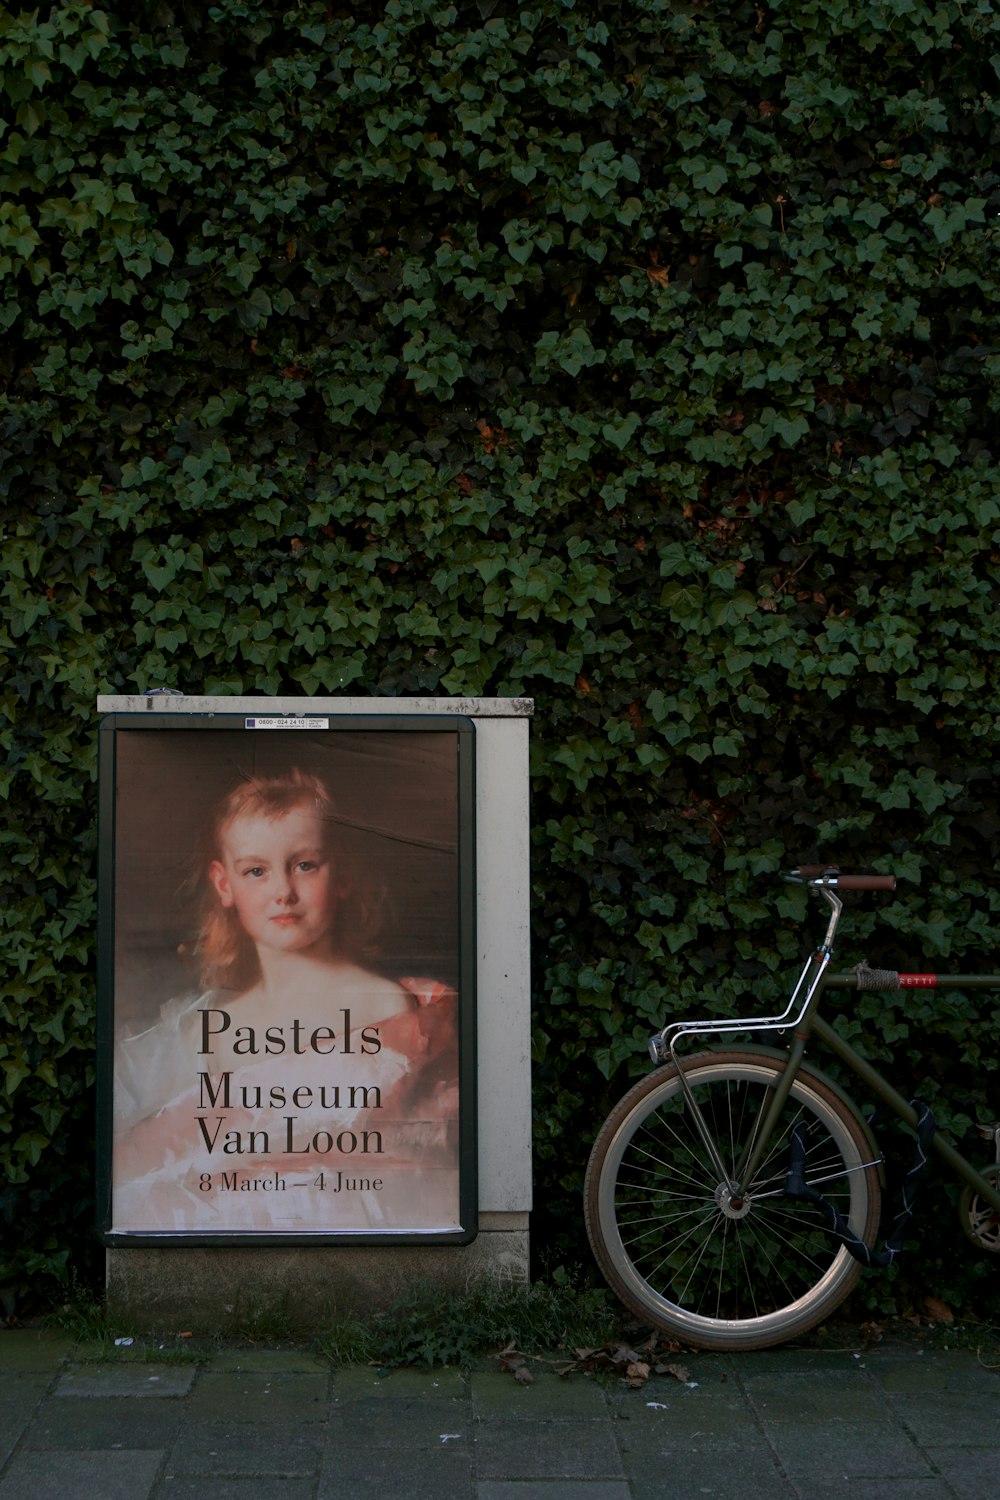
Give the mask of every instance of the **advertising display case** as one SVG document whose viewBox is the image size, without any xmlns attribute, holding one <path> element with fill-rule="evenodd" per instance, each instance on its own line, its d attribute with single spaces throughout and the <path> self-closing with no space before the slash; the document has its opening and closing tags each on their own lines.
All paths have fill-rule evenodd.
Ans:
<svg viewBox="0 0 1000 1500">
<path fill-rule="evenodd" d="M 477 1232 L 475 722 L 460 714 L 108 713 L 100 723 L 99 1228 L 106 1245 L 467 1244 Z"/>
</svg>

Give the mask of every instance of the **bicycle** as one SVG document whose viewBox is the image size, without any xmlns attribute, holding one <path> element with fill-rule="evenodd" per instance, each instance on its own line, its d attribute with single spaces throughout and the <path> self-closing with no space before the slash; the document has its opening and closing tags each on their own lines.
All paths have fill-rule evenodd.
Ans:
<svg viewBox="0 0 1000 1500">
<path fill-rule="evenodd" d="M 934 1151 L 962 1180 L 959 1211 L 965 1234 L 981 1249 L 1000 1254 L 1000 1123 L 977 1128 L 994 1143 L 995 1161 L 980 1172 L 934 1127 L 928 1110 L 900 1095 L 818 1012 L 826 990 L 923 988 L 1000 989 L 1000 975 L 905 974 L 859 964 L 849 973 L 832 973 L 830 965 L 843 907 L 838 891 L 895 890 L 892 875 L 844 875 L 834 868 L 802 865 L 784 877 L 806 887 L 831 908 L 825 939 L 807 959 L 783 1014 L 756 1019 L 671 1022 L 650 1039 L 650 1053 L 659 1069 L 630 1088 L 604 1122 L 590 1155 L 584 1192 L 586 1226 L 595 1258 L 611 1288 L 642 1321 L 693 1347 L 736 1351 L 767 1347 L 796 1337 L 827 1318 L 852 1290 L 866 1264 L 888 1264 L 899 1252 L 928 1150 Z M 918 1136 L 893 1228 L 880 1251 L 874 1249 L 880 1225 L 884 1162 L 872 1129 L 846 1092 L 804 1059 L 806 1043 L 815 1036 Z M 737 1041 L 680 1059 L 676 1048 L 683 1040 L 791 1030 L 787 1049 Z"/>
</svg>

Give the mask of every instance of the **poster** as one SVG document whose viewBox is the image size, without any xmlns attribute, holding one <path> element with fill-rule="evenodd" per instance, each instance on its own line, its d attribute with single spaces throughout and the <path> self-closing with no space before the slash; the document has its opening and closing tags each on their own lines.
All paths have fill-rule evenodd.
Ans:
<svg viewBox="0 0 1000 1500">
<path fill-rule="evenodd" d="M 262 716 L 153 713 L 108 716 L 101 724 L 101 769 L 99 1193 L 103 1236 L 107 1243 L 467 1240 L 475 1234 L 474 923 L 474 724 L 453 716 Z"/>
</svg>

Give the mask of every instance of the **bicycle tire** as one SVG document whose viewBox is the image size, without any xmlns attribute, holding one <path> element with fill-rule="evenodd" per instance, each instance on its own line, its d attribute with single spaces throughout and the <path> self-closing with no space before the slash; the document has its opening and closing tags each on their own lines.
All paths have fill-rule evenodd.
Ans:
<svg viewBox="0 0 1000 1500">
<path fill-rule="evenodd" d="M 1000 1254 L 1000 1216 L 988 1203 L 981 1199 L 978 1192 L 970 1186 L 964 1186 L 959 1199 L 959 1214 L 963 1230 L 967 1237 L 979 1250 L 992 1254 Z M 1000 1166 L 992 1164 L 980 1173 L 993 1186 L 1000 1184 Z"/>
<path fill-rule="evenodd" d="M 592 1149 L 584 1190 L 586 1227 L 595 1257 L 612 1290 L 642 1321 L 694 1347 L 727 1350 L 764 1348 L 794 1338 L 822 1321 L 848 1296 L 862 1267 L 824 1228 L 816 1208 L 783 1196 L 789 1133 L 796 1121 L 806 1122 L 806 1178 L 834 1202 L 858 1236 L 873 1245 L 881 1217 L 879 1170 L 866 1128 L 851 1106 L 812 1070 L 802 1067 L 755 1179 L 735 1205 L 728 1202 L 686 1104 L 676 1067 L 667 1065 L 632 1087 L 607 1118 Z M 682 1062 L 683 1069 L 730 1174 L 763 1103 L 783 1069 L 783 1058 L 751 1047 L 702 1053 Z"/>
</svg>

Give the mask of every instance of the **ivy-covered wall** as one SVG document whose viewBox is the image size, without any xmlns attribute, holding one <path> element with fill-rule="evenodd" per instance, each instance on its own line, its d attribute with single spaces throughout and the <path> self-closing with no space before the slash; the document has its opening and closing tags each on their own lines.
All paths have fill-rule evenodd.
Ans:
<svg viewBox="0 0 1000 1500">
<path fill-rule="evenodd" d="M 101 691 L 531 694 L 537 703 L 533 745 L 537 1244 L 558 1260 L 584 1256 L 577 1190 L 601 1112 L 645 1061 L 645 1037 L 668 1013 L 770 1007 L 802 952 L 804 904 L 774 877 L 788 861 L 822 859 L 898 872 L 899 898 L 859 901 L 844 956 L 960 970 L 996 967 L 998 549 L 1000 17 L 992 0 L 530 0 L 399 0 L 355 7 L 319 0 L 137 0 L 100 7 L 78 1 L 0 16 L 0 490 L 4 536 L 0 741 L 3 745 L 0 1284 L 87 1263 L 91 1184 L 95 811 L 94 696 Z M 1000 1008 L 990 996 L 863 997 L 842 1025 L 963 1133 L 1000 1109 Z M 996 1310 L 995 1267 L 958 1258 L 958 1228 L 938 1184 L 921 1225 L 924 1255 L 871 1295 L 899 1306 L 929 1290 L 968 1311 Z"/>
</svg>

